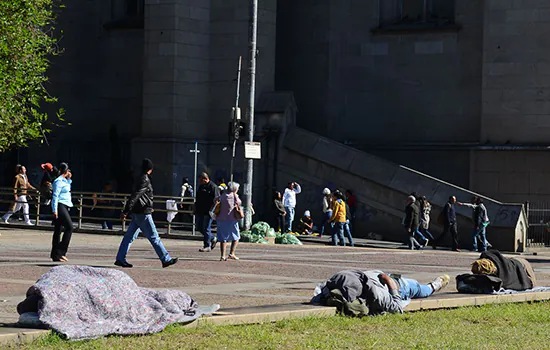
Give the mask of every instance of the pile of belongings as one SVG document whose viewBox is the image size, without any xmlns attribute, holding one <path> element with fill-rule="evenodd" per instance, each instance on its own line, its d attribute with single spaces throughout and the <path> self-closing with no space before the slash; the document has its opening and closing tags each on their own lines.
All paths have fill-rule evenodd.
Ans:
<svg viewBox="0 0 550 350">
<path fill-rule="evenodd" d="M 302 245 L 302 243 L 299 239 L 292 235 L 287 233 L 283 234 L 277 232 L 268 224 L 264 222 L 259 222 L 252 226 L 251 231 L 243 231 L 240 233 L 241 237 L 241 242 L 257 243 L 264 244 L 270 244 L 268 238 L 274 238 L 274 242 L 277 244 L 281 244 Z"/>
<path fill-rule="evenodd" d="M 26 299 L 17 306 L 17 310 L 20 315 L 19 324 L 23 326 L 39 327 L 53 330 L 70 340 L 91 339 L 109 335 L 139 335 L 160 332 L 170 324 L 191 322 L 203 315 L 213 314 L 221 307 L 217 304 L 201 308 L 186 292 L 175 290 L 157 290 L 141 288 L 125 273 L 116 269 L 95 268 L 86 266 L 56 266 L 44 274 L 27 292 Z"/>
</svg>

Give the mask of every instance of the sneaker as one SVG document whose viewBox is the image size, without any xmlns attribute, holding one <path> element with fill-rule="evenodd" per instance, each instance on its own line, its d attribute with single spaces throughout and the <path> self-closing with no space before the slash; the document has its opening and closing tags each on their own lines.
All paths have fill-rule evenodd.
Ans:
<svg viewBox="0 0 550 350">
<path fill-rule="evenodd" d="M 34 224 L 33 223 L 29 221 L 30 222 L 26 222 L 25 225 L 29 226 L 33 226 Z"/>
<path fill-rule="evenodd" d="M 9 224 L 8 220 L 6 219 L 2 219 L 2 222 L 5 224 Z"/>
<path fill-rule="evenodd" d="M 441 290 L 446 287 L 449 283 L 450 279 L 449 275 L 445 274 L 443 275 L 438 277 L 431 282 L 432 287 L 434 290 L 434 292 L 437 292 Z"/>
<path fill-rule="evenodd" d="M 211 252 L 211 248 L 210 247 L 207 247 L 199 249 L 199 252 Z"/>
<path fill-rule="evenodd" d="M 116 266 L 122 267 L 125 268 L 132 268 L 133 266 L 134 265 L 127 263 L 129 262 L 122 262 L 118 260 L 116 260 L 114 264 Z"/>
<path fill-rule="evenodd" d="M 424 245 L 424 247 L 427 247 L 429 243 L 429 239 L 426 239 Z"/>
<path fill-rule="evenodd" d="M 166 262 L 163 262 L 162 265 L 163 268 L 166 268 L 175 264 L 178 262 L 179 258 L 172 258 L 172 259 Z"/>
<path fill-rule="evenodd" d="M 214 237 L 212 241 L 210 246 L 210 250 L 214 250 L 218 241 L 216 237 Z"/>
</svg>

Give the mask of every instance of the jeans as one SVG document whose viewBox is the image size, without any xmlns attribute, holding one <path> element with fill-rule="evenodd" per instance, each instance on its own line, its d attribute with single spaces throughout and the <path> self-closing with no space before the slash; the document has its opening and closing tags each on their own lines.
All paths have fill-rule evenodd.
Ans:
<svg viewBox="0 0 550 350">
<path fill-rule="evenodd" d="M 323 220 L 321 226 L 320 232 L 320 236 L 323 236 L 325 232 L 325 229 L 329 224 L 330 226 L 329 221 L 331 219 L 332 215 L 332 210 L 329 210 L 325 213 L 323 213 Z"/>
<path fill-rule="evenodd" d="M 479 230 L 474 227 L 473 230 L 472 236 L 473 242 L 473 249 L 474 251 L 478 251 L 478 237 L 483 249 L 479 252 L 483 252 L 487 250 L 487 249 L 486 229 L 483 225 L 479 227 Z"/>
<path fill-rule="evenodd" d="M 286 212 L 287 214 L 288 222 L 287 228 L 287 232 L 292 232 L 292 225 L 294 220 L 295 212 L 295 208 L 291 207 L 285 207 Z"/>
<path fill-rule="evenodd" d="M 428 238 L 433 241 L 435 240 L 435 239 L 431 232 L 424 228 L 420 227 L 420 232 L 425 236 L 423 237 Z"/>
<path fill-rule="evenodd" d="M 409 249 L 413 250 L 416 248 L 420 248 L 421 246 L 415 238 L 416 237 L 414 237 L 417 230 L 411 230 L 410 233 L 406 227 L 405 229 L 406 233 L 408 237 L 408 241 L 407 243 L 409 247 Z"/>
<path fill-rule="evenodd" d="M 208 215 L 197 215 L 196 218 L 196 226 L 199 232 L 203 233 L 203 248 L 208 248 L 212 245 L 211 244 L 215 239 L 211 232 L 212 218 Z"/>
<path fill-rule="evenodd" d="M 116 259 L 121 262 L 126 262 L 126 257 L 132 243 L 138 237 L 140 230 L 147 237 L 159 258 L 163 262 L 167 262 L 171 260 L 171 258 L 161 241 L 151 214 L 132 214 L 132 220 L 124 236 L 119 248 Z"/>
<path fill-rule="evenodd" d="M 350 224 L 349 220 L 345 223 L 344 228 L 344 233 L 348 240 L 350 246 L 354 247 L 354 243 L 351 232 Z"/>
<path fill-rule="evenodd" d="M 346 245 L 345 242 L 344 238 L 345 222 L 336 222 L 334 226 L 332 234 L 332 244 L 335 246 L 339 245 L 344 246 Z"/>
<path fill-rule="evenodd" d="M 58 260 L 67 254 L 68 247 L 72 236 L 73 224 L 69 212 L 70 208 L 63 204 L 59 203 L 58 206 L 58 218 L 54 220 L 54 232 L 52 240 L 52 249 L 50 257 L 54 260 Z M 61 240 L 61 227 L 64 227 L 65 231 Z"/>
<path fill-rule="evenodd" d="M 424 298 L 428 297 L 433 294 L 434 291 L 430 284 L 427 285 L 421 284 L 417 281 L 412 279 L 400 278 L 399 281 L 399 292 L 403 300 L 419 298 Z"/>
<path fill-rule="evenodd" d="M 418 236 L 419 238 L 425 242 L 427 242 L 427 238 L 423 235 L 419 228 L 418 228 L 414 231 L 414 235 Z"/>
</svg>

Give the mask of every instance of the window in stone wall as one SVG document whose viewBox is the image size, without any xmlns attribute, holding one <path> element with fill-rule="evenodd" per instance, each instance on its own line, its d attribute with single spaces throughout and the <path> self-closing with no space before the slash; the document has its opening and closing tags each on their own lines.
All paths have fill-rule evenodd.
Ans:
<svg viewBox="0 0 550 350">
<path fill-rule="evenodd" d="M 401 27 L 406 26 L 415 27 L 442 27 L 454 24 L 455 12 L 455 0 L 379 0 L 380 18 L 380 27 Z"/>
<path fill-rule="evenodd" d="M 121 28 L 143 28 L 144 12 L 144 0 L 110 0 L 110 9 L 111 17 L 109 22 L 105 25 L 108 29 Z"/>
</svg>

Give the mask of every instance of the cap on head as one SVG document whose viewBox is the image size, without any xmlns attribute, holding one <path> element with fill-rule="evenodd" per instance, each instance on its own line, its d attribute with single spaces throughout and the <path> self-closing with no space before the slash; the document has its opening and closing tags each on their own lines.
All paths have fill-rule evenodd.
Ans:
<svg viewBox="0 0 550 350">
<path fill-rule="evenodd" d="M 331 193 L 330 189 L 329 188 L 325 188 L 323 191 L 323 195 L 330 195 Z"/>
<path fill-rule="evenodd" d="M 305 217 L 310 217 L 311 215 L 310 211 L 308 210 L 306 210 L 304 214 Z"/>
<path fill-rule="evenodd" d="M 153 163 L 150 159 L 146 158 L 145 157 L 142 161 L 142 171 L 143 173 L 147 173 L 148 171 L 153 169 Z"/>
<path fill-rule="evenodd" d="M 412 202 L 413 203 L 414 203 L 416 202 L 416 198 L 415 197 L 411 195 L 411 196 L 408 197 L 408 201 Z"/>
<path fill-rule="evenodd" d="M 50 163 L 45 163 L 41 165 L 41 168 L 44 170 L 48 171 L 52 171 L 53 169 L 53 165 Z"/>
</svg>

